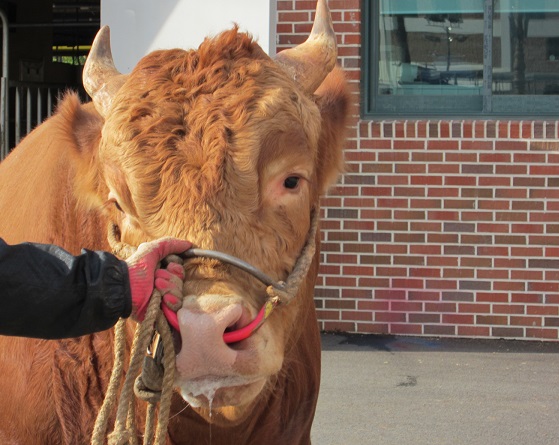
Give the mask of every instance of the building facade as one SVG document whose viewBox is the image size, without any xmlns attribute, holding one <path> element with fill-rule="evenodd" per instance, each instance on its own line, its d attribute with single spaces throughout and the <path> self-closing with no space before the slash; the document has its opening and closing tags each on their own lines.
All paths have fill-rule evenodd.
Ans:
<svg viewBox="0 0 559 445">
<path fill-rule="evenodd" d="M 316 290 L 316 301 L 321 329 L 360 333 L 559 340 L 559 129 L 556 115 L 559 108 L 559 2 L 554 0 L 329 0 L 339 47 L 339 61 L 352 85 L 354 101 L 345 153 L 348 171 L 323 201 L 322 264 Z M 161 6 L 150 0 L 130 2 L 44 2 L 33 0 L 30 8 L 14 0 L 0 1 L 10 24 L 10 112 L 19 118 L 7 123 L 11 145 L 49 113 L 54 101 L 40 100 L 39 89 L 57 88 L 52 79 L 71 87 L 78 83 L 85 54 L 99 24 L 111 24 L 116 62 L 125 73 L 148 50 L 168 46 L 196 46 L 204 37 L 236 22 L 256 36 L 270 53 L 304 42 L 311 29 L 317 0 L 219 0 L 204 10 L 192 7 L 192 0 L 178 0 Z"/>
<path fill-rule="evenodd" d="M 559 130 L 556 115 L 559 82 L 557 8 L 551 1 L 479 0 L 329 0 L 329 5 L 338 37 L 339 61 L 354 89 L 354 106 L 345 153 L 348 171 L 323 201 L 322 264 L 316 290 L 316 301 L 321 329 L 363 333 L 547 340 L 559 340 Z M 277 50 L 303 42 L 311 28 L 316 1 L 277 0 Z"/>
</svg>

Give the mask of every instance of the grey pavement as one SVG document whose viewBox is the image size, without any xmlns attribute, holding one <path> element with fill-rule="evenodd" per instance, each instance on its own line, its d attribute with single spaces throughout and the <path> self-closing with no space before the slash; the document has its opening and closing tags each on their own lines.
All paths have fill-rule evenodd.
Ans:
<svg viewBox="0 0 559 445">
<path fill-rule="evenodd" d="M 559 445 L 559 343 L 519 341 L 490 340 L 443 339 L 323 334 L 321 390 L 312 435 L 313 445 L 530 445 Z"/>
</svg>

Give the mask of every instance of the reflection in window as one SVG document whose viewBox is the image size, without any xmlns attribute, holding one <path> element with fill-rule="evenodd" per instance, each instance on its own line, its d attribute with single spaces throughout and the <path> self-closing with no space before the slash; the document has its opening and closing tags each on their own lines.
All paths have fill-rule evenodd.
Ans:
<svg viewBox="0 0 559 445">
<path fill-rule="evenodd" d="M 556 115 L 559 108 L 559 0 L 364 0 L 364 83 L 367 94 L 364 101 L 365 113 L 397 115 L 405 114 L 474 115 Z"/>
<path fill-rule="evenodd" d="M 493 93 L 498 94 L 529 95 L 559 94 L 559 2 L 549 0 L 545 1 L 539 0 L 523 1 L 515 0 L 495 0 L 493 59 Z"/>
<path fill-rule="evenodd" d="M 438 95 L 480 94 L 483 75 L 483 15 L 482 0 L 450 0 L 435 2 L 428 0 L 409 1 L 383 0 L 381 4 L 379 34 L 380 53 L 378 94 Z"/>
</svg>

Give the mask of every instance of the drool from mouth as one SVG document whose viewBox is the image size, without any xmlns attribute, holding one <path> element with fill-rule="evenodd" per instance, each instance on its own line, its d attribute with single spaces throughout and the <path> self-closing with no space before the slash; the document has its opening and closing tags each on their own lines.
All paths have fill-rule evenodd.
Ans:
<svg viewBox="0 0 559 445">
<path fill-rule="evenodd" d="M 241 376 L 211 376 L 211 375 L 187 381 L 179 381 L 177 385 L 180 389 L 181 394 L 184 400 L 188 402 L 192 407 L 212 409 L 227 406 L 233 406 L 242 405 L 246 400 L 250 400 L 261 391 L 265 383 L 265 379 L 259 378 L 252 378 Z"/>
</svg>

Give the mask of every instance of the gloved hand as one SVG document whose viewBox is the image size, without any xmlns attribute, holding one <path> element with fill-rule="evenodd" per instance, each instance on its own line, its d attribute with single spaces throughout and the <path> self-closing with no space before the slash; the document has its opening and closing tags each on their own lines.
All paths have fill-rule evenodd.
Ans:
<svg viewBox="0 0 559 445">
<path fill-rule="evenodd" d="M 163 238 L 158 240 L 140 244 L 135 254 L 125 261 L 128 265 L 132 302 L 132 317 L 137 321 L 141 321 L 144 319 L 147 307 L 153 290 L 156 277 L 155 272 L 161 260 L 171 254 L 179 254 L 189 249 L 193 245 L 189 242 L 173 238 Z"/>
<path fill-rule="evenodd" d="M 177 312 L 182 306 L 182 288 L 185 274 L 183 266 L 177 263 L 171 262 L 166 269 L 158 269 L 155 273 L 155 286 L 163 295 L 161 308 L 168 321 L 173 328 L 179 331 Z"/>
</svg>

